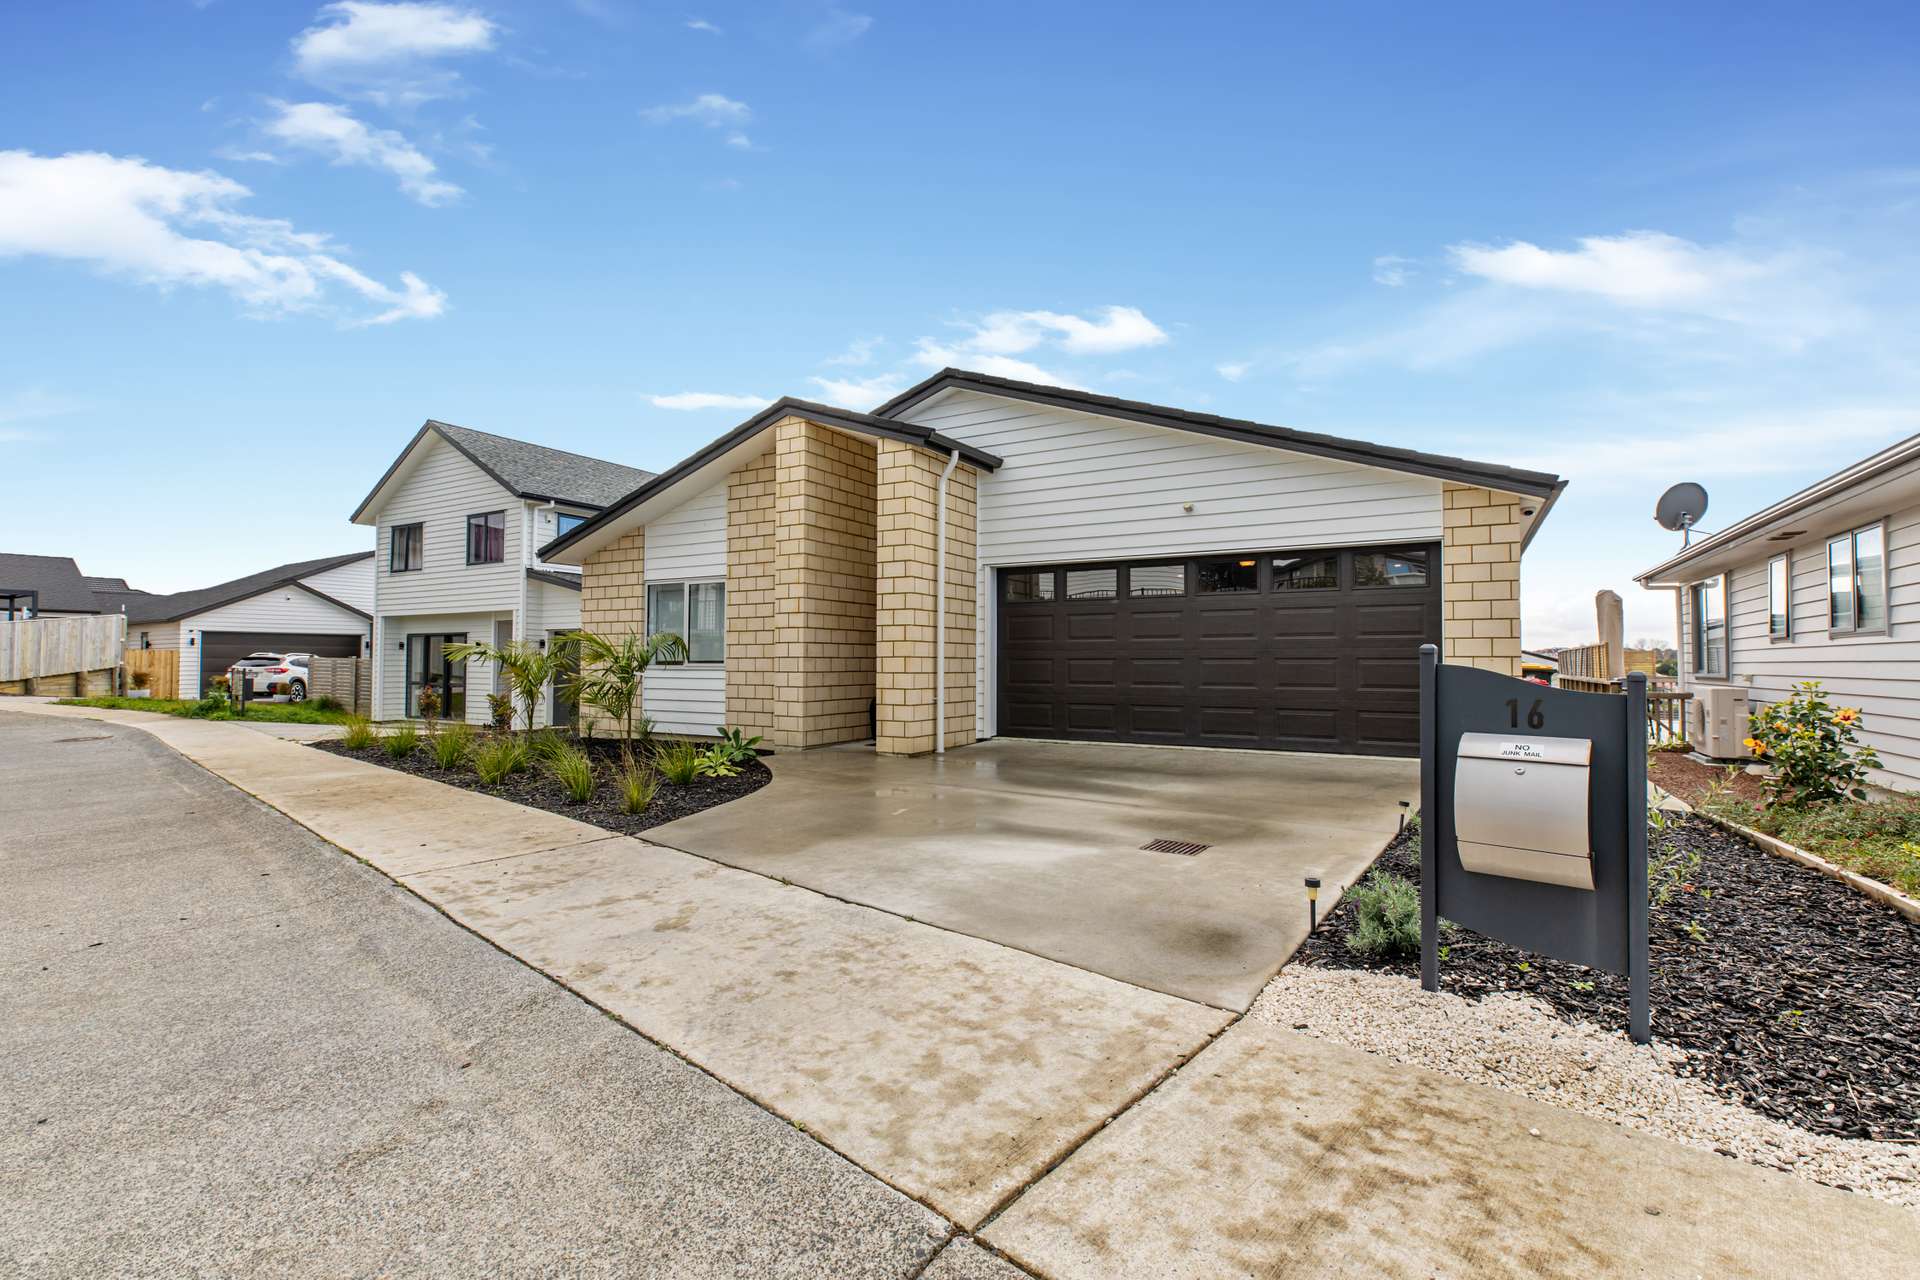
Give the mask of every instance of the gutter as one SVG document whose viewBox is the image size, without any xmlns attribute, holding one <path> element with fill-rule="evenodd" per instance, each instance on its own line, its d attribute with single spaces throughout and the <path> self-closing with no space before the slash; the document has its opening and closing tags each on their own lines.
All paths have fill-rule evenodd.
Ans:
<svg viewBox="0 0 1920 1280">
<path fill-rule="evenodd" d="M 938 567 L 936 577 L 936 697 L 935 754 L 945 754 L 946 689 L 948 534 L 949 481 L 960 460 L 960 453 L 956 450 L 950 452 L 939 480 L 937 504 L 937 547 Z"/>
</svg>

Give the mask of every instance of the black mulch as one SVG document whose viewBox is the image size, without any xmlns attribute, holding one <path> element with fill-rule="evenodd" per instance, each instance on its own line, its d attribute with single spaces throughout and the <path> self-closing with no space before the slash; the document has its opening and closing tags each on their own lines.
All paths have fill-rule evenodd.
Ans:
<svg viewBox="0 0 1920 1280">
<path fill-rule="evenodd" d="M 1652 911 L 1650 945 L 1653 1027 L 1657 1039 L 1693 1052 L 1683 1070 L 1707 1081 L 1740 1105 L 1818 1133 L 1847 1137 L 1920 1140 L 1920 925 L 1820 873 L 1765 852 L 1695 817 L 1674 824 L 1671 838 L 1702 858 L 1691 884 Z M 1470 998 L 1504 990 L 1539 997 L 1563 1016 L 1610 1029 L 1624 1028 L 1628 1012 L 1625 978 L 1537 956 L 1453 926 L 1443 936 L 1442 989 Z M 1418 978 L 1418 956 L 1383 963 L 1355 954 L 1344 943 L 1354 912 L 1344 899 L 1296 954 L 1296 960 L 1325 967 L 1380 969 Z M 1383 852 L 1375 867 L 1418 883 L 1418 845 L 1404 835 Z"/>
<path fill-rule="evenodd" d="M 537 808 L 630 836 L 756 792 L 771 780 L 771 771 L 758 760 L 743 766 L 737 777 L 700 779 L 684 786 L 663 780 L 647 811 L 632 815 L 622 812 L 616 772 L 620 753 L 618 743 L 602 739 L 579 742 L 598 764 L 599 783 L 590 802 L 574 802 L 564 789 L 544 776 L 537 764 L 495 786 L 485 786 L 470 769 L 446 770 L 439 767 L 423 741 L 410 756 L 395 760 L 380 746 L 353 751 L 337 740 L 322 740 L 310 744 L 319 749 Z"/>
</svg>

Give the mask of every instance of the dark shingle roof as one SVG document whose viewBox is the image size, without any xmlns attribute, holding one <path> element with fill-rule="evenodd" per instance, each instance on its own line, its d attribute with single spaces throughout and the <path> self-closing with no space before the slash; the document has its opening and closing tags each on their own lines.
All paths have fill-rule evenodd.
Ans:
<svg viewBox="0 0 1920 1280">
<path fill-rule="evenodd" d="M 43 611 L 99 613 L 101 608 L 74 560 L 68 557 L 0 553 L 0 593 L 33 591 L 37 593 L 37 608 Z"/>
<path fill-rule="evenodd" d="M 436 421 L 430 424 L 513 493 L 524 498 L 565 501 L 598 507 L 609 505 L 653 477 L 653 473 L 565 451 Z"/>
<path fill-rule="evenodd" d="M 124 594 L 133 593 L 143 594 L 130 587 L 125 578 L 95 576 L 87 575 L 83 579 L 89 589 L 96 592 L 104 591 Z"/>
<path fill-rule="evenodd" d="M 172 621 L 223 606 L 371 556 L 373 551 L 364 551 L 287 564 L 210 587 L 165 595 L 131 595 L 124 598 L 126 615 L 133 622 Z"/>
</svg>

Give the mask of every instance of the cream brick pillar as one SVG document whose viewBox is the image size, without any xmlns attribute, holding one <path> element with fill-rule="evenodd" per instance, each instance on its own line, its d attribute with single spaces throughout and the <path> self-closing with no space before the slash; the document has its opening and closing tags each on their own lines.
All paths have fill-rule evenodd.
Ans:
<svg viewBox="0 0 1920 1280">
<path fill-rule="evenodd" d="M 800 749 L 866 739 L 875 685 L 875 446 L 870 442 L 793 416 L 775 424 L 773 568 L 774 665 L 771 743 L 781 748 Z"/>
<path fill-rule="evenodd" d="M 612 637 L 645 633 L 644 526 L 630 532 L 589 557 L 582 565 L 581 630 Z M 625 727 L 596 713 L 592 707 L 581 705 L 581 730 L 604 736 L 620 736 Z"/>
<path fill-rule="evenodd" d="M 877 752 L 907 755 L 931 752 L 935 746 L 938 487 L 946 457 L 906 443 L 884 440 L 879 443 L 879 501 L 877 570 L 881 589 L 876 607 L 877 667 Z M 947 614 L 947 747 L 974 741 L 975 653 L 975 529 L 977 478 L 971 468 L 961 466 L 949 480 Z"/>
<path fill-rule="evenodd" d="M 1518 677 L 1521 644 L 1519 587 L 1520 545 L 1524 531 L 1520 497 L 1488 489 L 1448 483 L 1443 487 L 1443 659 Z"/>
<path fill-rule="evenodd" d="M 775 604 L 776 457 L 769 452 L 730 475 L 727 494 L 727 583 L 725 693 L 727 723 L 751 736 L 763 736 L 773 746 L 777 642 Z"/>
</svg>

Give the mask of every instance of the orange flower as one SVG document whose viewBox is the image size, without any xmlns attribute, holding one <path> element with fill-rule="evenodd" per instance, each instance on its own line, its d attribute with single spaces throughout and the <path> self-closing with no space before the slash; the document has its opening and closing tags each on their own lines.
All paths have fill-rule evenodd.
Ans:
<svg viewBox="0 0 1920 1280">
<path fill-rule="evenodd" d="M 1839 723 L 1844 725 L 1856 722 L 1860 717 L 1860 711 L 1856 708 L 1850 708 L 1842 707 L 1835 712 L 1834 719 Z"/>
<path fill-rule="evenodd" d="M 1756 738 L 1749 737 L 1744 740 L 1744 745 L 1756 756 L 1765 754 L 1766 749 L 1765 744 Z"/>
</svg>

